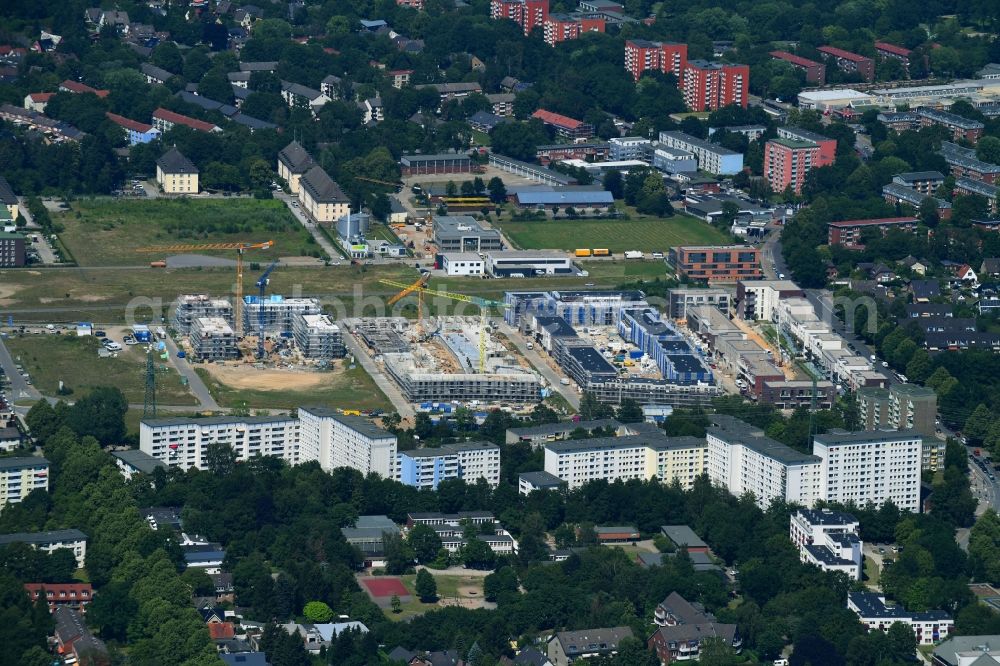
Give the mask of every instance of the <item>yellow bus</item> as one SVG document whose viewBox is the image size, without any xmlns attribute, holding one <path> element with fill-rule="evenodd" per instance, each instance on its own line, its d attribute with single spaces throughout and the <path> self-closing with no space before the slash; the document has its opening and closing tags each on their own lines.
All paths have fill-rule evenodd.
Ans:
<svg viewBox="0 0 1000 666">
<path fill-rule="evenodd" d="M 610 252 L 609 249 L 603 248 L 594 248 L 593 251 L 593 256 L 610 256 Z"/>
<path fill-rule="evenodd" d="M 591 249 L 575 249 L 575 256 L 580 257 L 591 257 Z"/>
</svg>

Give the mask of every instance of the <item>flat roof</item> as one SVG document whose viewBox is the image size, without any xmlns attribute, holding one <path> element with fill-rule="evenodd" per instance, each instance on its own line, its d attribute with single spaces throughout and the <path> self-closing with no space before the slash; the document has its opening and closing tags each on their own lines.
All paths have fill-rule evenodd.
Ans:
<svg viewBox="0 0 1000 666">
<path fill-rule="evenodd" d="M 857 523 L 858 519 L 849 513 L 823 508 L 825 509 L 800 509 L 795 513 L 812 525 L 847 525 Z"/>
<path fill-rule="evenodd" d="M 534 486 L 542 488 L 553 487 L 559 487 L 567 482 L 554 475 L 544 471 L 534 471 L 532 472 L 525 472 L 518 475 L 519 479 L 527 482 Z"/>
<path fill-rule="evenodd" d="M 142 451 L 135 449 L 131 449 L 126 451 L 113 451 L 112 455 L 143 473 L 150 473 L 158 467 L 167 467 L 167 464 Z"/>
<path fill-rule="evenodd" d="M 682 547 L 708 548 L 708 546 L 688 525 L 662 525 L 661 532 L 677 546 Z"/>
<path fill-rule="evenodd" d="M 566 453 L 583 452 L 598 449 L 616 449 L 652 447 L 657 445 L 659 438 L 650 437 L 645 435 L 627 435 L 616 437 L 603 437 L 580 440 L 565 440 L 546 443 L 544 448 L 559 453 Z"/>
<path fill-rule="evenodd" d="M 762 455 L 788 465 L 817 463 L 821 461 L 820 457 L 810 454 L 802 453 L 766 436 L 753 434 L 754 428 L 748 424 L 744 423 L 745 429 L 741 432 L 732 427 L 709 426 L 708 433 L 729 444 L 739 444 Z"/>
<path fill-rule="evenodd" d="M 0 469 L 14 469 L 26 467 L 48 466 L 49 462 L 46 458 L 38 456 L 18 456 L 14 457 L 8 457 L 0 458 Z"/>
<path fill-rule="evenodd" d="M 359 416 L 351 416 L 342 414 L 330 408 L 313 406 L 304 406 L 299 408 L 300 412 L 305 411 L 315 416 L 323 418 L 330 418 L 340 423 L 365 436 L 372 438 L 382 439 L 396 436 L 391 433 L 376 426 L 371 422 L 364 418 Z"/>
<path fill-rule="evenodd" d="M 836 446 L 848 444 L 869 443 L 882 443 L 915 440 L 921 441 L 922 435 L 915 430 L 890 431 L 886 430 L 851 432 L 840 430 L 833 430 L 827 433 L 814 435 L 814 442 L 830 446 Z"/>
<path fill-rule="evenodd" d="M 88 538 L 83 532 L 77 529 L 63 529 L 55 530 L 26 533 L 16 533 L 0 535 L 0 545 L 15 543 L 42 544 L 75 541 L 84 541 Z"/>
</svg>

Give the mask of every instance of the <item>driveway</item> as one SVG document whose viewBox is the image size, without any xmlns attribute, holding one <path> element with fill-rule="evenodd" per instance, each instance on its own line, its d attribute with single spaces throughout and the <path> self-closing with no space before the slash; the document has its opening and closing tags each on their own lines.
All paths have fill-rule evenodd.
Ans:
<svg viewBox="0 0 1000 666">
<path fill-rule="evenodd" d="M 274 198 L 284 202 L 293 215 L 313 237 L 317 243 L 327 255 L 331 261 L 341 259 L 344 255 L 337 250 L 324 234 L 318 229 L 317 225 L 311 222 L 298 206 L 293 206 L 292 202 L 297 202 L 296 198 L 283 192 L 274 192 Z"/>
<path fill-rule="evenodd" d="M 357 363 L 361 365 L 387 397 L 403 420 L 411 422 L 415 421 L 415 410 L 398 388 L 376 365 L 374 361 L 363 347 L 349 330 L 345 330 L 343 337 L 345 346 Z"/>
<path fill-rule="evenodd" d="M 29 386 L 16 367 L 16 363 L 4 344 L 2 339 L 0 339 L 0 365 L 10 384 L 10 397 L 12 403 L 17 401 L 26 400 L 36 401 L 42 398 L 41 394 L 32 386 Z"/>
<path fill-rule="evenodd" d="M 549 383 L 551 388 L 558 392 L 573 408 L 579 410 L 580 406 L 580 397 L 577 392 L 574 384 L 564 385 L 559 381 L 564 377 L 559 373 L 540 355 L 536 349 L 528 349 L 523 336 L 506 322 L 497 321 L 499 329 L 518 350 Z"/>
<path fill-rule="evenodd" d="M 199 407 L 204 410 L 221 411 L 221 407 L 217 403 L 204 383 L 186 358 L 177 358 L 178 348 L 174 341 L 168 336 L 165 341 L 171 362 L 180 374 L 186 378 L 190 391 L 199 402 Z"/>
</svg>

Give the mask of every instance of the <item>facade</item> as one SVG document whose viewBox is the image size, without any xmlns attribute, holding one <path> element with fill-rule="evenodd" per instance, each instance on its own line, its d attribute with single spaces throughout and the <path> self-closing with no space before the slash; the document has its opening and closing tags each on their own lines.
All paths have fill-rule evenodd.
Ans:
<svg viewBox="0 0 1000 666">
<path fill-rule="evenodd" d="M 745 246 L 677 246 L 670 249 L 667 261 L 675 270 L 679 277 L 694 280 L 702 280 L 710 282 L 736 282 L 740 280 L 757 279 L 763 276 L 761 265 L 761 251 L 759 247 Z"/>
<path fill-rule="evenodd" d="M 994 185 L 1000 181 L 1000 166 L 978 159 L 975 149 L 963 147 L 951 142 L 942 142 L 939 152 L 949 166 L 951 174 L 957 178 L 964 177 Z"/>
<path fill-rule="evenodd" d="M 988 210 L 991 215 L 996 213 L 998 209 L 998 198 L 1000 198 L 1000 186 L 978 181 L 963 177 L 956 179 L 955 184 L 954 194 L 963 196 L 972 195 L 977 195 L 983 197 L 987 202 Z"/>
<path fill-rule="evenodd" d="M 507 19 L 512 20 L 522 27 L 526 37 L 536 28 L 543 28 L 545 23 L 549 16 L 549 0 L 491 0 L 490 7 L 490 14 L 492 19 L 497 20 Z"/>
<path fill-rule="evenodd" d="M 196 166 L 174 147 L 156 161 L 156 179 L 163 192 L 169 194 L 195 194 L 199 192 L 199 172 Z"/>
<path fill-rule="evenodd" d="M 648 160 L 650 154 L 652 150 L 652 140 L 640 137 L 613 137 L 608 141 L 609 151 L 609 159 L 612 161 L 635 160 Z"/>
<path fill-rule="evenodd" d="M 545 471 L 538 471 L 536 472 L 527 472 L 519 474 L 518 481 L 518 486 L 519 494 L 527 495 L 537 490 L 558 490 L 566 485 L 564 481 L 558 477 Z"/>
<path fill-rule="evenodd" d="M 123 451 L 112 451 L 112 455 L 116 460 L 116 464 L 119 470 L 126 479 L 129 479 L 136 474 L 152 474 L 156 468 L 167 468 L 166 463 L 140 450 L 132 449 Z"/>
<path fill-rule="evenodd" d="M 803 454 L 765 436 L 762 432 L 735 418 L 716 415 L 707 432 L 707 472 L 712 482 L 728 489 L 731 494 L 739 496 L 747 492 L 752 493 L 761 507 L 766 508 L 775 500 L 797 503 L 810 508 L 821 495 L 820 470 L 821 457 Z"/>
<path fill-rule="evenodd" d="M 920 127 L 941 126 L 952 132 L 953 141 L 965 140 L 972 144 L 976 143 L 982 135 L 984 130 L 984 123 L 972 120 L 959 115 L 935 109 L 923 107 L 917 110 Z"/>
<path fill-rule="evenodd" d="M 881 41 L 877 41 L 873 43 L 876 52 L 881 59 L 894 59 L 898 60 L 903 64 L 904 68 L 908 71 L 910 63 L 910 58 L 912 51 L 903 47 Z"/>
<path fill-rule="evenodd" d="M 848 433 L 841 430 L 814 436 L 813 453 L 821 459 L 820 474 L 821 498 L 827 501 L 845 504 L 850 501 L 861 507 L 869 502 L 877 504 L 890 500 L 903 511 L 920 512 L 920 485 L 922 466 L 922 438 L 916 431 L 882 431 Z"/>
<path fill-rule="evenodd" d="M 945 175 L 937 171 L 923 171 L 921 172 L 907 172 L 899 174 L 893 177 L 893 182 L 912 189 L 922 194 L 929 195 L 933 195 L 937 189 L 944 183 Z"/>
<path fill-rule="evenodd" d="M 538 109 L 530 117 L 540 120 L 544 124 L 554 129 L 558 137 L 570 141 L 584 140 L 594 136 L 594 129 L 592 125 L 566 116 L 542 109 Z"/>
<path fill-rule="evenodd" d="M 176 125 L 182 125 L 201 132 L 221 132 L 221 128 L 213 124 L 193 118 L 165 109 L 161 107 L 155 110 L 152 115 L 153 126 L 162 133 L 166 133 Z"/>
<path fill-rule="evenodd" d="M 486 253 L 485 260 L 486 271 L 495 278 L 512 277 L 526 277 L 540 275 L 567 275 L 574 272 L 573 261 L 570 255 L 561 252 L 533 251 L 516 251 L 510 250 L 505 251 Z"/>
<path fill-rule="evenodd" d="M 472 162 L 468 154 L 454 153 L 444 153 L 446 154 L 414 155 L 401 155 L 400 160 L 401 171 L 403 176 L 435 174 L 449 174 L 472 173 Z"/>
<path fill-rule="evenodd" d="M 852 515 L 827 509 L 816 510 L 808 509 L 800 509 L 790 516 L 790 540 L 799 550 L 801 561 L 812 564 L 825 571 L 840 571 L 853 580 L 861 580 L 863 565 L 863 544 L 858 535 L 859 521 Z"/>
<path fill-rule="evenodd" d="M 577 14 L 551 14 L 545 19 L 543 38 L 546 43 L 553 47 L 557 44 L 569 40 L 579 38 L 581 34 L 589 32 L 605 32 L 606 20 L 600 17 Z"/>
<path fill-rule="evenodd" d="M 13 233 L 0 232 L 0 268 L 16 268 L 26 266 L 26 239 L 24 235 Z"/>
<path fill-rule="evenodd" d="M 588 629 L 577 631 L 557 632 L 554 637 L 549 640 L 547 651 L 548 658 L 553 666 L 565 666 L 579 659 L 609 656 L 616 654 L 620 643 L 623 639 L 633 637 L 633 631 L 628 627 L 621 627 Z"/>
<path fill-rule="evenodd" d="M 11 220 L 16 220 L 19 213 L 19 200 L 17 196 L 6 179 L 0 174 L 0 202 L 6 208 Z"/>
<path fill-rule="evenodd" d="M 343 357 L 345 353 L 341 328 L 326 314 L 298 314 L 293 319 L 292 332 L 298 349 L 306 358 L 324 360 Z"/>
<path fill-rule="evenodd" d="M 94 594 L 91 583 L 25 583 L 24 588 L 34 605 L 40 598 L 47 601 L 50 613 L 59 607 L 68 607 L 83 613 L 86 605 L 92 601 Z"/>
<path fill-rule="evenodd" d="M 34 456 L 21 456 L 15 457 L 0 458 L 0 511 L 7 505 L 21 502 L 35 489 L 49 490 L 49 485 L 48 475 L 49 471 L 49 461 L 45 458 Z"/>
<path fill-rule="evenodd" d="M 496 487 L 500 480 L 500 449 L 497 445 L 486 442 L 469 442 L 432 448 L 422 448 L 398 453 L 396 480 L 406 485 L 426 489 L 436 490 L 440 482 L 447 479 L 462 479 L 471 485 L 483 477 L 491 487 Z"/>
<path fill-rule="evenodd" d="M 764 152 L 764 177 L 774 192 L 782 192 L 789 188 L 796 194 L 800 194 L 807 175 L 814 168 L 825 166 L 833 163 L 833 156 L 826 157 L 818 144 L 813 142 L 779 137 L 766 142 Z"/>
<path fill-rule="evenodd" d="M 820 86 L 825 85 L 826 66 L 822 63 L 818 62 L 799 56 L 793 54 L 786 51 L 777 50 L 769 52 L 772 59 L 786 62 L 794 68 L 805 72 L 805 78 L 807 83 L 813 83 Z"/>
<path fill-rule="evenodd" d="M 872 59 L 832 46 L 823 46 L 816 48 L 820 53 L 831 59 L 841 71 L 847 73 L 856 72 L 867 82 L 873 81 L 875 77 L 875 67 Z"/>
<path fill-rule="evenodd" d="M 59 549 L 66 549 L 71 550 L 76 560 L 77 568 L 83 568 L 85 564 L 87 536 L 81 531 L 76 529 L 63 529 L 50 531 L 25 533 L 17 533 L 0 535 L 0 547 L 15 543 L 25 543 L 39 550 L 49 553 Z"/>
<path fill-rule="evenodd" d="M 914 430 L 929 437 L 934 437 L 936 428 L 937 398 L 935 392 L 929 388 L 911 384 L 894 384 L 887 389 L 865 388 L 858 391 L 858 402 L 862 422 L 866 430 L 892 429 L 905 430 Z"/>
<path fill-rule="evenodd" d="M 544 448 L 545 472 L 564 481 L 571 490 L 593 480 L 647 480 L 654 477 L 668 484 L 676 481 L 688 489 L 697 477 L 704 473 L 706 441 L 690 437 L 670 437 L 655 435 L 627 435 L 615 437 L 601 437 L 584 440 L 566 440 L 547 443 Z"/>
<path fill-rule="evenodd" d="M 302 209 L 314 222 L 321 224 L 333 224 L 342 217 L 350 214 L 350 202 L 337 183 L 333 181 L 322 167 L 317 165 L 312 167 L 300 177 L 299 202 Z"/>
<path fill-rule="evenodd" d="M 485 261 L 477 252 L 454 252 L 441 255 L 441 267 L 447 276 L 483 276 L 485 273 Z"/>
<path fill-rule="evenodd" d="M 735 299 L 735 315 L 747 321 L 773 321 L 778 304 L 782 299 L 791 298 L 804 298 L 805 294 L 794 282 L 787 280 L 741 280 L 737 283 Z"/>
<path fill-rule="evenodd" d="M 687 59 L 687 45 L 673 42 L 656 42 L 639 39 L 630 39 L 625 42 L 625 69 L 629 71 L 637 82 L 645 71 L 656 71 L 664 73 L 673 73 L 679 81 L 686 67 Z"/>
<path fill-rule="evenodd" d="M 919 208 L 925 200 L 929 199 L 935 203 L 939 215 L 941 219 L 948 219 L 951 214 L 951 203 L 942 199 L 927 196 L 907 187 L 902 186 L 897 183 L 893 182 L 883 186 L 882 190 L 884 200 L 890 204 L 906 204 L 915 208 Z"/>
<path fill-rule="evenodd" d="M 849 249 L 864 249 L 863 234 L 870 229 L 874 229 L 883 237 L 891 230 L 897 230 L 909 233 L 916 232 L 919 221 L 916 217 L 898 217 L 894 218 L 885 218 L 837 221 L 828 224 L 828 245 L 840 245 Z"/>
<path fill-rule="evenodd" d="M 739 652 L 742 644 L 736 625 L 720 623 L 699 604 L 692 604 L 676 592 L 672 592 L 668 597 L 658 604 L 654 612 L 654 623 L 658 628 L 647 641 L 647 646 L 655 651 L 661 664 L 665 665 L 677 661 L 695 660 L 699 658 L 702 642 L 708 640 L 717 640 Z"/>
<path fill-rule="evenodd" d="M 147 143 L 159 137 L 160 131 L 152 125 L 136 121 L 110 112 L 106 112 L 106 116 L 114 123 L 123 129 L 126 133 L 127 139 L 130 146 L 142 143 Z"/>
<path fill-rule="evenodd" d="M 195 319 L 203 317 L 220 317 L 229 322 L 233 322 L 233 310 L 232 305 L 227 299 L 215 299 L 203 294 L 180 295 L 172 306 L 173 314 L 171 320 L 174 327 L 183 335 L 188 334 Z"/>
<path fill-rule="evenodd" d="M 458 252 L 472 252 L 477 253 L 491 251 L 498 251 L 503 249 L 502 238 L 497 230 L 485 228 L 481 223 L 471 216 L 461 215 L 457 216 L 438 216 L 433 219 L 433 239 L 441 253 Z"/>
<path fill-rule="evenodd" d="M 228 445 L 235 453 L 238 461 L 246 461 L 258 455 L 274 455 L 282 458 L 292 465 L 307 461 L 299 456 L 299 428 L 296 419 L 289 417 L 213 417 L 201 419 L 177 418 L 155 419 L 145 419 L 140 422 L 140 451 L 173 467 L 208 469 L 207 448 L 214 443 Z"/>
<path fill-rule="evenodd" d="M 668 308 L 668 316 L 672 319 L 685 319 L 689 308 L 709 305 L 714 307 L 724 314 L 729 314 L 733 303 L 733 298 L 731 292 L 727 290 L 714 288 L 691 288 L 680 287 L 667 290 Z"/>
<path fill-rule="evenodd" d="M 348 467 L 359 470 L 364 476 L 374 472 L 387 479 L 394 479 L 396 459 L 396 436 L 375 426 L 365 418 L 343 415 L 331 409 L 319 407 L 303 407 L 298 410 L 300 429 L 299 437 L 302 461 L 317 460 L 323 469 L 328 471 L 340 467 Z"/>
<path fill-rule="evenodd" d="M 200 361 L 219 361 L 237 358 L 239 354 L 236 335 L 232 327 L 222 317 L 200 317 L 193 320 L 189 335 L 189 340 L 193 349 L 193 353 Z"/>
<path fill-rule="evenodd" d="M 303 147 L 297 141 L 293 141 L 278 152 L 277 172 L 279 177 L 287 181 L 291 194 L 298 194 L 300 189 L 300 178 L 317 164 Z"/>
<path fill-rule="evenodd" d="M 681 132 L 666 131 L 659 134 L 659 141 L 668 148 L 684 151 L 696 155 L 699 170 L 718 175 L 734 175 L 743 169 L 743 156 L 739 153 Z"/>
<path fill-rule="evenodd" d="M 949 614 L 944 611 L 936 610 L 920 612 L 911 612 L 900 606 L 887 606 L 884 596 L 868 591 L 852 591 L 848 592 L 847 608 L 857 614 L 861 623 L 865 625 L 869 632 L 876 630 L 887 632 L 891 625 L 898 622 L 907 626 L 913 631 L 918 646 L 935 644 L 948 638 L 954 627 L 954 622 Z"/>
<path fill-rule="evenodd" d="M 719 109 L 732 104 L 746 108 L 748 101 L 749 79 L 749 66 L 740 64 L 729 64 L 699 60 L 688 60 L 681 79 L 681 86 L 687 106 L 693 111 L 699 112 Z"/>
</svg>

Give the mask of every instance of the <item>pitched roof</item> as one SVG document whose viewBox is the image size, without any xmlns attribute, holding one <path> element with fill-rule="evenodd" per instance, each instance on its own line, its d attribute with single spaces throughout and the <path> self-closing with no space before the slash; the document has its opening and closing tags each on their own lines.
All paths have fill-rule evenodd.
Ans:
<svg viewBox="0 0 1000 666">
<path fill-rule="evenodd" d="M 876 41 L 873 46 L 878 50 L 885 51 L 897 55 L 906 57 L 910 55 L 911 51 L 903 47 L 892 44 L 886 42 Z"/>
<path fill-rule="evenodd" d="M 80 82 L 69 80 L 65 80 L 60 83 L 60 88 L 73 93 L 89 93 L 94 94 L 101 98 L 107 97 L 109 94 L 109 90 L 99 90 Z"/>
<path fill-rule="evenodd" d="M 0 202 L 9 205 L 15 205 L 18 203 L 18 199 L 6 178 L 0 175 Z"/>
<path fill-rule="evenodd" d="M 214 622 L 207 625 L 211 639 L 214 640 L 233 639 L 235 635 L 235 629 L 232 622 Z"/>
<path fill-rule="evenodd" d="M 575 658 L 583 654 L 602 652 L 609 652 L 615 650 L 622 639 L 632 637 L 633 633 L 630 627 L 623 626 L 619 627 L 586 629 L 577 631 L 557 632 L 553 640 L 558 640 L 562 645 L 564 654 L 569 658 Z"/>
<path fill-rule="evenodd" d="M 181 153 L 176 147 L 172 147 L 169 151 L 161 156 L 156 163 L 165 173 L 178 174 L 198 174 L 199 172 L 196 166 Z"/>
<path fill-rule="evenodd" d="M 544 123 L 571 130 L 577 129 L 584 124 L 583 122 L 566 116 L 542 109 L 538 109 L 530 117 L 539 119 Z"/>
<path fill-rule="evenodd" d="M 306 150 L 297 141 L 293 141 L 279 151 L 278 157 L 281 162 L 288 168 L 291 173 L 298 174 L 303 174 L 317 164 Z"/>
<path fill-rule="evenodd" d="M 184 125 L 198 131 L 209 132 L 217 130 L 216 125 L 171 111 L 161 107 L 155 110 L 151 116 L 155 119 L 159 119 L 174 124 Z"/>
<path fill-rule="evenodd" d="M 862 62 L 869 59 L 863 56 L 832 46 L 822 46 L 817 48 L 819 52 L 830 55 L 834 57 L 855 62 Z"/>
<path fill-rule="evenodd" d="M 126 129 L 142 133 L 147 133 L 155 128 L 151 125 L 133 120 L 110 112 L 106 112 L 106 116 L 114 123 Z"/>
<path fill-rule="evenodd" d="M 319 166 L 313 166 L 300 178 L 300 186 L 316 201 L 322 203 L 342 203 L 347 201 L 347 197 L 336 182 L 332 180 L 323 168 Z"/>
<path fill-rule="evenodd" d="M 144 74 L 153 78 L 154 79 L 165 82 L 174 76 L 171 72 L 156 66 L 150 63 L 143 63 L 140 67 L 140 71 Z"/>
<path fill-rule="evenodd" d="M 60 606 L 55 609 L 52 614 L 55 625 L 55 634 L 58 640 L 63 644 L 69 643 L 87 634 L 87 630 L 80 613 L 68 607 Z"/>
<path fill-rule="evenodd" d="M 42 93 L 30 93 L 28 96 L 32 101 L 37 103 L 46 102 L 46 103 L 56 94 L 51 92 L 44 92 Z"/>
<path fill-rule="evenodd" d="M 776 50 L 768 53 L 774 58 L 789 62 L 789 63 L 803 67 L 813 67 L 820 66 L 821 63 L 796 55 L 786 51 Z"/>
</svg>

